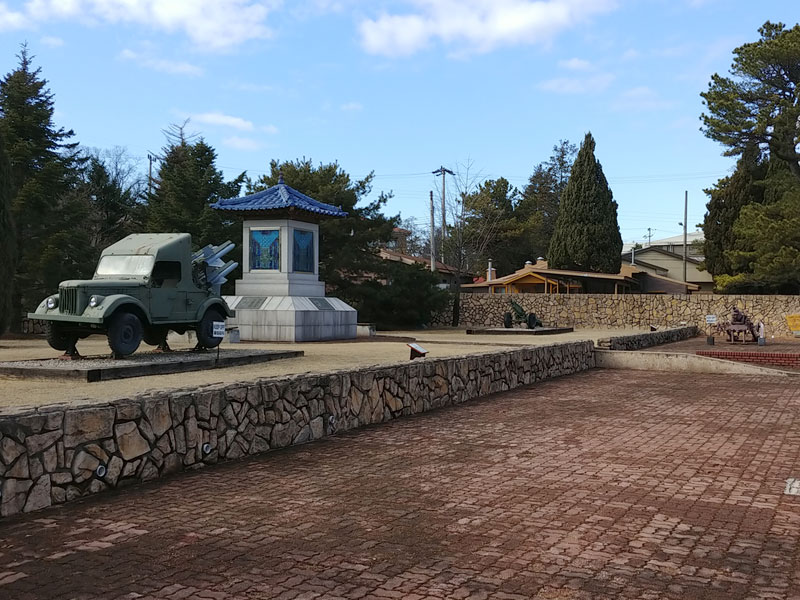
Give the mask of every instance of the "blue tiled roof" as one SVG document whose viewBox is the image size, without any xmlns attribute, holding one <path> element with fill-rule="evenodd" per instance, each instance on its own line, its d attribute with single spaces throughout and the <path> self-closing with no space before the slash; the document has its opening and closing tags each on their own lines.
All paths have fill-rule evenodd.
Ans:
<svg viewBox="0 0 800 600">
<path fill-rule="evenodd" d="M 305 195 L 285 184 L 280 176 L 279 183 L 265 190 L 246 196 L 220 200 L 210 206 L 214 209 L 236 211 L 267 211 L 294 208 L 323 215 L 342 217 L 347 216 L 347 212 L 338 207 L 320 202 Z"/>
</svg>

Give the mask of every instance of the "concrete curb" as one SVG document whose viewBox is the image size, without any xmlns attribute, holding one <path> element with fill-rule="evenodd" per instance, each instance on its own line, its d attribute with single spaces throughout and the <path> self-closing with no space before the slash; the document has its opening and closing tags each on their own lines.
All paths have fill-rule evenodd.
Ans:
<svg viewBox="0 0 800 600">
<path fill-rule="evenodd" d="M 709 373 L 753 375 L 779 377 L 800 376 L 800 373 L 789 372 L 748 364 L 678 352 L 638 352 L 606 350 L 597 349 L 594 351 L 596 368 L 603 368 L 692 373 Z"/>
</svg>

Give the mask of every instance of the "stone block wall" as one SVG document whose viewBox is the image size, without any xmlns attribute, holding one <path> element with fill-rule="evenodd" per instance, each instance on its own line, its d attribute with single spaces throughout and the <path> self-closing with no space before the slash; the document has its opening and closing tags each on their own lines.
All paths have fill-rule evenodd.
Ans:
<svg viewBox="0 0 800 600">
<path fill-rule="evenodd" d="M 800 314 L 800 296 L 756 295 L 722 295 L 700 294 L 687 295 L 639 294 L 620 295 L 606 294 L 553 295 L 539 294 L 515 294 L 511 296 L 468 293 L 460 295 L 460 327 L 502 327 L 504 313 L 510 310 L 509 300 L 510 296 L 528 311 L 536 313 L 546 326 L 570 326 L 578 328 L 637 327 L 676 327 L 684 323 L 705 329 L 705 314 L 716 314 L 720 321 L 727 320 L 734 305 L 744 311 L 754 322 L 764 321 L 768 336 L 785 337 L 792 336 L 784 317 L 789 314 Z M 433 325 L 441 326 L 451 325 L 452 306 L 434 317 Z"/>
<path fill-rule="evenodd" d="M 635 350 L 688 339 L 697 336 L 699 332 L 698 328 L 694 326 L 687 326 L 637 334 L 622 336 L 617 336 L 598 340 L 597 348 L 609 350 Z"/>
<path fill-rule="evenodd" d="M 0 515 L 6 516 L 38 509 L 109 489 L 166 476 L 172 473 L 318 439 L 334 433 L 458 403 L 552 377 L 578 372 L 595 366 L 592 342 L 575 342 L 443 359 L 426 359 L 390 366 L 317 375 L 303 375 L 148 394 L 99 405 L 43 408 L 33 412 L 0 416 Z"/>
</svg>

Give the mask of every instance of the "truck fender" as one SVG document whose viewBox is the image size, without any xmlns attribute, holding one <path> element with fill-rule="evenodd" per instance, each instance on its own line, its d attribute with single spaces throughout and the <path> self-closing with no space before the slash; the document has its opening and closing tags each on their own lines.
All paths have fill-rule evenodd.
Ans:
<svg viewBox="0 0 800 600">
<path fill-rule="evenodd" d="M 226 318 L 231 318 L 235 316 L 235 312 L 229 308 L 226 302 L 220 298 L 210 298 L 203 303 L 198 310 L 196 316 L 198 323 L 208 309 L 214 307 L 220 310 Z"/>
<path fill-rule="evenodd" d="M 131 296 L 122 294 L 110 295 L 105 297 L 100 305 L 94 309 L 87 308 L 87 311 L 91 310 L 98 311 L 99 315 L 106 319 L 121 309 L 126 309 L 137 314 L 141 321 L 143 326 L 148 326 L 150 322 L 148 311 L 141 301 Z"/>
</svg>

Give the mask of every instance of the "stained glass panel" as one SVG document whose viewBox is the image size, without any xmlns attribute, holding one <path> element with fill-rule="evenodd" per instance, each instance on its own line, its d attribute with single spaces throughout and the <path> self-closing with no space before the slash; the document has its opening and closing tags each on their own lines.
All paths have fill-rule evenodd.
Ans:
<svg viewBox="0 0 800 600">
<path fill-rule="evenodd" d="M 314 273 L 314 254 L 313 231 L 294 230 L 293 259 L 293 269 L 295 272 Z"/>
<path fill-rule="evenodd" d="M 250 260 L 249 262 L 251 270 L 280 270 L 280 253 L 279 230 L 250 230 Z"/>
</svg>

